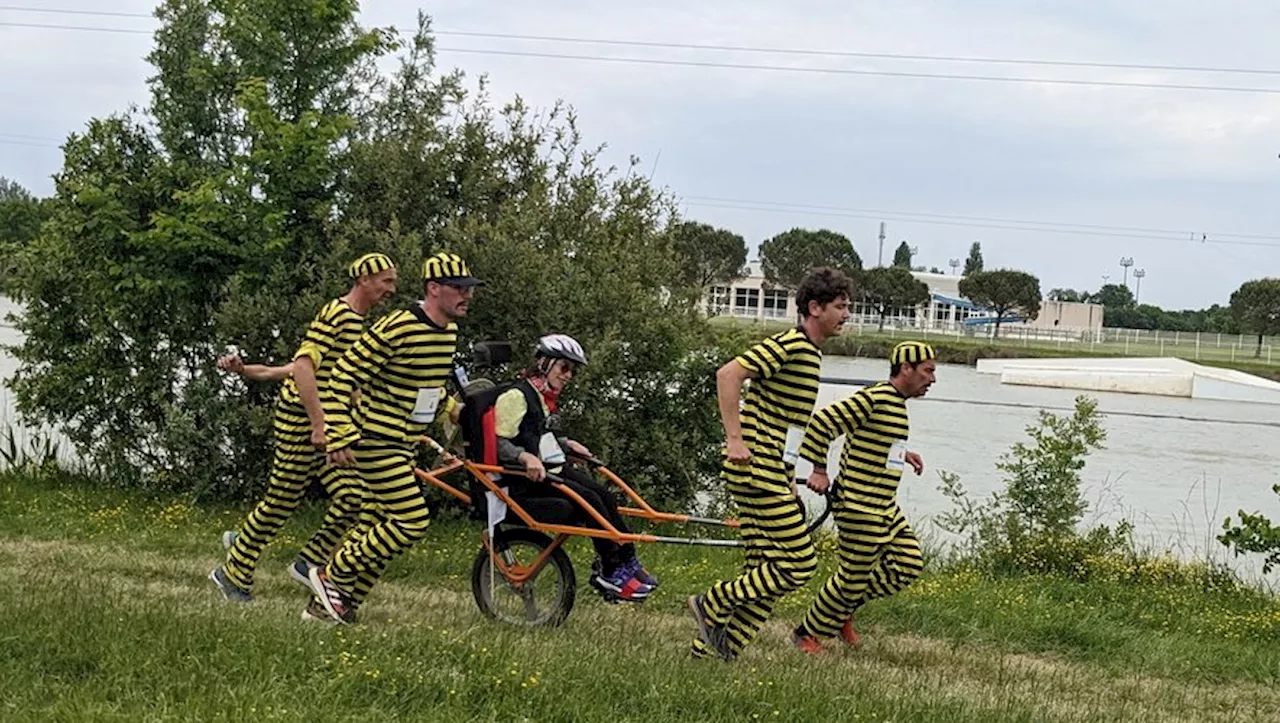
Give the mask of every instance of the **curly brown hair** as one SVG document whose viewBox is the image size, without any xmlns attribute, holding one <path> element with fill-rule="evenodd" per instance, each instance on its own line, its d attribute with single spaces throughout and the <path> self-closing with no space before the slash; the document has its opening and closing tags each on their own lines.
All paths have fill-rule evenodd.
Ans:
<svg viewBox="0 0 1280 723">
<path fill-rule="evenodd" d="M 852 280 L 842 271 L 828 267 L 818 267 L 813 269 L 803 278 L 796 292 L 796 304 L 802 317 L 809 317 L 809 302 L 816 302 L 820 305 L 828 304 L 840 298 L 852 299 Z"/>
</svg>

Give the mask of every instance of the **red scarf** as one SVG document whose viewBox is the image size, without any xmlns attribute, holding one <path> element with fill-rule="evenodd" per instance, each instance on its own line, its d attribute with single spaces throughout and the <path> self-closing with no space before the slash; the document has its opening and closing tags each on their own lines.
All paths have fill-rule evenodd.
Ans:
<svg viewBox="0 0 1280 723">
<path fill-rule="evenodd" d="M 548 386 L 546 376 L 536 375 L 526 377 L 534 388 L 540 391 L 549 411 L 554 414 L 557 410 L 557 403 L 561 390 L 556 390 Z"/>
</svg>

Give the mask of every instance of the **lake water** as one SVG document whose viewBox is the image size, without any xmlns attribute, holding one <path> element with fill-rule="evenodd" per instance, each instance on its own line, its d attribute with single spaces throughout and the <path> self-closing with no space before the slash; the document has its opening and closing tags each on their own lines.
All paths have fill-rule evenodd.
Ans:
<svg viewBox="0 0 1280 723">
<path fill-rule="evenodd" d="M 1256 575 L 1260 566 L 1251 562 L 1228 560 L 1229 552 L 1214 539 L 1225 517 L 1240 509 L 1262 512 L 1274 520 L 1280 519 L 1280 501 L 1270 488 L 1280 481 L 1280 406 L 1088 391 L 1098 401 L 1107 433 L 1105 448 L 1091 454 L 1081 475 L 1090 506 L 1085 522 L 1134 521 L 1136 541 L 1183 556 L 1206 555 L 1230 562 L 1248 576 Z M 951 504 L 938 490 L 939 469 L 957 473 L 973 497 L 984 497 L 1004 485 L 995 463 L 1016 442 L 1029 440 L 1025 428 L 1036 420 L 1039 408 L 1069 414 L 1079 391 L 1003 385 L 997 376 L 979 374 L 970 366 L 940 365 L 934 386 L 926 397 L 908 402 L 911 426 L 909 447 L 923 456 L 927 470 L 920 478 L 908 471 L 900 484 L 899 501 L 916 528 L 927 535 L 950 539 L 929 520 Z M 823 378 L 880 379 L 887 376 L 887 361 L 827 356 L 823 364 Z M 823 383 L 818 400 L 819 408 L 851 394 L 857 386 Z M 808 465 L 804 462 L 798 472 L 808 474 Z"/>
<path fill-rule="evenodd" d="M 1248 577 L 1258 577 L 1260 565 L 1255 557 L 1229 561 L 1227 551 L 1213 539 L 1225 517 L 1239 510 L 1260 511 L 1274 520 L 1280 519 L 1280 502 L 1270 488 L 1280 481 L 1280 406 L 1091 392 L 1099 401 L 1108 435 L 1105 448 L 1092 454 L 1082 474 L 1089 506 L 1086 522 L 1113 522 L 1126 517 L 1135 523 L 1138 542 L 1184 556 L 1207 555 L 1230 563 Z M 1068 414 L 1078 391 L 1005 386 L 995 376 L 981 375 L 968 366 L 941 365 L 936 384 L 927 397 L 910 401 L 911 435 L 909 446 L 923 456 L 927 468 L 924 476 L 904 475 L 899 494 L 901 505 L 919 533 L 939 540 L 950 539 L 930 519 L 950 505 L 938 490 L 938 470 L 954 471 L 974 497 L 984 497 L 1003 484 L 995 463 L 1015 442 L 1027 439 L 1025 430 L 1042 407 Z M 823 364 L 824 378 L 881 379 L 888 373 L 886 361 L 827 356 Z M 13 345 L 21 337 L 2 317 L 17 309 L 11 301 L 0 297 L 0 344 Z M 857 387 L 824 382 L 819 392 L 819 408 L 850 394 Z M 8 387 L 0 391 L 0 422 L 17 424 Z M 0 352 L 0 375 L 7 381 L 18 365 L 7 353 Z M 807 476 L 808 464 L 802 462 L 798 472 Z M 1280 581 L 1280 574 L 1272 573 L 1272 582 Z"/>
</svg>

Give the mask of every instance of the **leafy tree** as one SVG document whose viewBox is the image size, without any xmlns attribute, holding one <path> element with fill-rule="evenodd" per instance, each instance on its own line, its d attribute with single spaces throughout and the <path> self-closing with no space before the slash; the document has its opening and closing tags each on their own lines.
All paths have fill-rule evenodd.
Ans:
<svg viewBox="0 0 1280 723">
<path fill-rule="evenodd" d="M 998 269 L 999 270 L 977 272 L 964 277 L 959 282 L 959 292 L 977 305 L 995 311 L 997 315 L 994 336 L 998 337 L 1001 324 L 1008 312 L 1017 311 L 1030 321 L 1039 314 L 1041 299 L 1038 278 L 1028 273 L 1016 270 Z"/>
<path fill-rule="evenodd" d="M 1079 291 L 1067 288 L 1055 288 L 1050 291 L 1047 296 L 1048 300 L 1065 302 L 1080 303 L 1085 303 L 1090 301 L 1090 294 L 1085 291 Z"/>
<path fill-rule="evenodd" d="M 1230 307 L 1241 328 L 1257 335 L 1257 345 L 1255 356 L 1261 356 L 1264 336 L 1280 334 L 1280 278 L 1265 278 L 1245 282 L 1230 296 Z"/>
<path fill-rule="evenodd" d="M 967 276 L 984 270 L 984 263 L 980 243 L 976 241 L 972 243 L 970 250 L 963 267 L 963 275 Z"/>
<path fill-rule="evenodd" d="M 1104 305 L 1109 313 L 1115 310 L 1131 308 L 1135 306 L 1135 299 L 1130 289 L 1126 285 L 1106 284 L 1100 288 L 1098 292 L 1091 295 L 1089 300 L 1093 303 Z"/>
<path fill-rule="evenodd" d="M 914 277 L 907 269 L 897 266 L 872 268 L 863 272 L 861 279 L 862 292 L 864 301 L 875 308 L 879 317 L 878 329 L 882 332 L 887 314 L 895 308 L 914 307 L 928 301 L 930 297 L 928 286 Z"/>
<path fill-rule="evenodd" d="M 713 284 L 730 282 L 741 277 L 747 256 L 747 247 L 743 237 L 726 229 L 716 228 L 708 224 L 690 221 L 676 223 L 671 231 L 675 249 L 681 258 L 683 273 L 680 277 L 684 284 L 700 291 Z"/>
<path fill-rule="evenodd" d="M 913 256 L 911 248 L 904 239 L 895 250 L 892 266 L 911 269 Z"/>
<path fill-rule="evenodd" d="M 43 224 L 49 218 L 50 204 L 46 199 L 39 199 L 30 194 L 22 185 L 0 176 L 0 262 L 4 264 L 3 275 L 7 278 L 13 271 L 13 255 L 28 244 L 38 235 Z"/>
<path fill-rule="evenodd" d="M 839 269 L 853 278 L 857 277 L 862 267 L 862 262 L 850 239 L 834 231 L 793 228 L 761 243 L 759 254 L 763 272 L 768 282 L 788 289 L 795 289 L 810 269 L 819 266 L 828 266 Z"/>
<path fill-rule="evenodd" d="M 1237 556 L 1246 553 L 1264 553 L 1263 573 L 1269 573 L 1280 564 L 1280 528 L 1260 513 L 1248 513 L 1243 510 L 1238 510 L 1239 524 L 1233 524 L 1232 518 L 1225 518 L 1223 524 L 1223 533 L 1216 538 L 1224 545 L 1232 549 Z M 1273 492 L 1280 496 L 1280 483 L 1272 487 Z"/>
</svg>

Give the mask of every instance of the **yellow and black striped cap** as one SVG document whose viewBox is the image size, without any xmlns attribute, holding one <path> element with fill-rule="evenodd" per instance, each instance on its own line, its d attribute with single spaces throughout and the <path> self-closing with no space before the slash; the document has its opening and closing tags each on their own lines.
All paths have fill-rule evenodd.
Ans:
<svg viewBox="0 0 1280 723">
<path fill-rule="evenodd" d="M 932 346 L 926 343 L 915 341 L 905 341 L 895 346 L 891 353 L 890 364 L 917 364 L 927 360 L 936 360 L 936 353 Z"/>
<path fill-rule="evenodd" d="M 472 276 L 467 265 L 460 256 L 446 252 L 440 252 L 426 259 L 423 266 L 423 278 L 427 281 L 435 281 L 457 286 L 474 286 L 483 285 L 483 281 Z"/>
<path fill-rule="evenodd" d="M 390 268 L 394 268 L 394 264 L 388 256 L 380 253 L 368 253 L 353 261 L 348 270 L 350 276 L 357 279 L 363 276 L 377 273 Z"/>
</svg>

